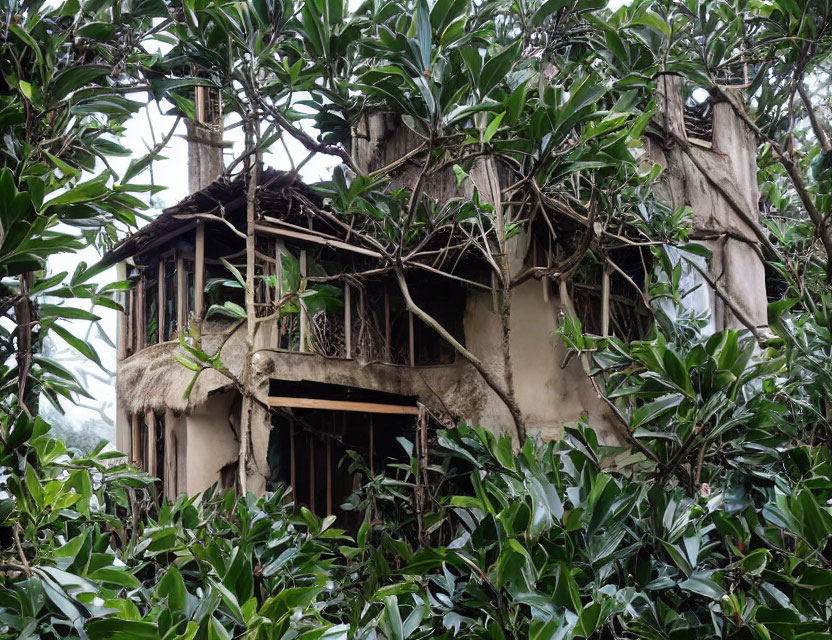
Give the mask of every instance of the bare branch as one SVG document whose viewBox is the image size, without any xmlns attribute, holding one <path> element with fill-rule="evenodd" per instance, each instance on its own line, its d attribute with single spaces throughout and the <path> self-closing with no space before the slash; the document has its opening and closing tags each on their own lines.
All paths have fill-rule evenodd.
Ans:
<svg viewBox="0 0 832 640">
<path fill-rule="evenodd" d="M 520 443 L 524 443 L 526 436 L 525 422 L 519 407 L 513 395 L 506 391 L 502 385 L 488 369 L 482 361 L 460 343 L 435 319 L 414 303 L 412 298 L 402 268 L 396 267 L 395 272 L 399 286 L 406 303 L 408 310 L 439 334 L 451 347 L 474 367 L 488 385 L 497 395 L 507 407 L 512 416 Z"/>
</svg>

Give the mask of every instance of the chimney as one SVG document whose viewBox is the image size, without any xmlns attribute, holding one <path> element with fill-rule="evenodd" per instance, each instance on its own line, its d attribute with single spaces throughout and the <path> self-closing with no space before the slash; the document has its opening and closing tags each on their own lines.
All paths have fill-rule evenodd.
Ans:
<svg viewBox="0 0 832 640">
<path fill-rule="evenodd" d="M 188 163 L 189 191 L 193 193 L 206 187 L 218 178 L 223 171 L 223 134 L 222 107 L 219 88 L 197 85 L 195 93 L 195 119 L 186 121 L 188 148 Z"/>
</svg>

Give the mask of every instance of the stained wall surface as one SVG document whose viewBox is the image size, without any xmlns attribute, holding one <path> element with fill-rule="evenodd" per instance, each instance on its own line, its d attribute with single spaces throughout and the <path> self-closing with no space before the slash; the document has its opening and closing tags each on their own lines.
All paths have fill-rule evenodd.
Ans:
<svg viewBox="0 0 832 640">
<path fill-rule="evenodd" d="M 752 133 L 737 114 L 731 103 L 724 101 L 713 104 L 713 141 L 708 143 L 688 138 L 684 123 L 682 79 L 672 74 L 663 74 L 659 80 L 659 94 L 662 104 L 664 140 L 647 139 L 647 157 L 664 168 L 661 184 L 657 190 L 658 195 L 673 207 L 689 206 L 691 210 L 692 237 L 712 250 L 709 273 L 719 289 L 719 295 L 707 284 L 714 329 L 740 329 L 745 326 L 731 307 L 735 307 L 747 321 L 756 326 L 764 326 L 767 321 L 767 303 L 764 268 L 760 246 L 755 230 L 759 225 L 759 193 L 757 183 L 756 142 Z"/>
<path fill-rule="evenodd" d="M 232 405 L 238 396 L 236 391 L 227 391 L 209 397 L 206 402 L 184 417 L 187 432 L 186 477 L 187 493 L 192 494 L 203 491 L 219 480 L 221 471 L 225 466 L 236 462 L 238 454 L 238 440 L 233 427 Z"/>
</svg>

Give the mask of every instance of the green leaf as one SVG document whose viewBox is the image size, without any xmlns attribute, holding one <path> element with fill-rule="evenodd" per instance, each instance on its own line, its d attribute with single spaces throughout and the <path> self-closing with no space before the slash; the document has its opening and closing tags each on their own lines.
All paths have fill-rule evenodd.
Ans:
<svg viewBox="0 0 832 640">
<path fill-rule="evenodd" d="M 655 13 L 651 12 L 645 12 L 633 20 L 633 24 L 638 24 L 650 27 L 654 29 L 659 33 L 669 38 L 671 34 L 670 26 L 662 17 Z"/>
<path fill-rule="evenodd" d="M 40 308 L 42 318 L 51 317 L 92 321 L 94 322 L 102 319 L 98 316 L 88 311 L 72 307 L 67 307 L 59 305 L 43 304 Z"/>
<path fill-rule="evenodd" d="M 32 49 L 35 54 L 38 64 L 41 65 L 45 64 L 42 52 L 35 39 L 23 28 L 17 24 L 9 21 L 6 28 Z M 26 96 L 31 98 L 31 94 Z M 23 81 L 21 81 L 21 86 L 22 88 Z"/>
<path fill-rule="evenodd" d="M 48 328 L 53 331 L 77 351 L 97 364 L 102 367 L 99 356 L 93 347 L 88 343 L 72 334 L 71 332 L 57 324 L 53 324 Z"/>
<path fill-rule="evenodd" d="M 547 18 L 573 2 L 571 0 L 547 0 L 536 11 L 531 18 L 531 24 L 536 27 L 541 25 L 545 22 Z"/>
<path fill-rule="evenodd" d="M 62 71 L 55 76 L 50 88 L 52 97 L 56 100 L 62 100 L 74 91 L 81 88 L 94 83 L 100 79 L 107 76 L 111 70 L 110 66 L 91 64 L 81 66 L 71 67 Z"/>
<path fill-rule="evenodd" d="M 688 372 L 684 364 L 676 353 L 668 347 L 662 355 L 663 366 L 668 376 L 677 388 L 686 392 L 691 393 L 692 389 Z"/>
<path fill-rule="evenodd" d="M 722 596 L 725 595 L 725 591 L 715 582 L 710 577 L 710 572 L 694 572 L 689 578 L 677 584 L 681 589 L 701 595 L 714 600 L 721 600 Z"/>
<path fill-rule="evenodd" d="M 477 88 L 481 96 L 487 96 L 491 91 L 498 84 L 503 81 L 518 58 L 520 42 L 508 46 L 499 53 L 488 59 L 483 66 L 477 82 Z"/>
<path fill-rule="evenodd" d="M 120 640 L 160 640 L 160 631 L 156 623 L 141 621 L 106 618 L 87 622 L 86 630 L 90 638 L 99 638 L 103 639 L 112 638 Z"/>
<path fill-rule="evenodd" d="M 636 409 L 631 420 L 631 424 L 632 428 L 637 428 L 657 419 L 675 408 L 681 403 L 684 398 L 683 394 L 675 393 L 660 398 L 654 401 L 648 403 Z"/>
<path fill-rule="evenodd" d="M 430 11 L 426 0 L 417 0 L 415 23 L 419 46 L 421 67 L 420 71 L 424 72 L 429 70 L 431 65 L 432 51 L 432 30 L 430 20 Z"/>
<path fill-rule="evenodd" d="M 168 604 L 171 609 L 175 611 L 185 611 L 187 604 L 187 593 L 184 580 L 176 566 L 171 566 L 167 570 L 158 583 L 155 590 L 156 595 L 162 598 L 167 598 Z"/>
<path fill-rule="evenodd" d="M 54 206 L 73 204 L 100 198 L 110 193 L 103 176 L 80 184 L 47 202 L 45 206 L 46 208 Z"/>
<path fill-rule="evenodd" d="M 81 171 L 73 167 L 54 155 L 45 150 L 43 150 L 44 155 L 54 163 L 57 168 L 61 170 L 65 177 L 77 177 L 81 175 Z"/>
<path fill-rule="evenodd" d="M 501 112 L 493 118 L 486 128 L 484 133 L 483 140 L 484 143 L 489 143 L 499 128 L 501 122 L 506 114 L 506 112 Z"/>
<path fill-rule="evenodd" d="M 103 567 L 88 574 L 88 579 L 98 582 L 107 584 L 116 585 L 129 589 L 137 589 L 141 584 L 139 580 L 125 568 Z"/>
<path fill-rule="evenodd" d="M 21 92 L 27 99 L 32 100 L 33 98 L 33 91 L 31 83 L 30 83 L 21 79 L 18 83 L 19 88 Z"/>
<path fill-rule="evenodd" d="M 238 283 L 244 288 L 246 287 L 245 279 L 239 270 L 225 258 L 221 258 L 221 261 L 226 268 L 231 272 Z"/>
</svg>

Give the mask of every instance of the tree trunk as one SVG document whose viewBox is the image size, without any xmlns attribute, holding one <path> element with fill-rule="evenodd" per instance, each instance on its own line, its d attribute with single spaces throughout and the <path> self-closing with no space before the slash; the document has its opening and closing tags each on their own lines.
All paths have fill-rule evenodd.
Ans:
<svg viewBox="0 0 832 640">
<path fill-rule="evenodd" d="M 256 319 L 254 293 L 255 283 L 255 238 L 256 204 L 260 164 L 259 137 L 259 121 L 247 121 L 246 130 L 246 156 L 245 165 L 248 178 L 246 217 L 246 248 L 245 307 L 247 316 L 246 353 L 242 375 L 242 384 L 243 394 L 240 425 L 240 437 L 238 457 L 238 488 L 240 495 L 246 495 L 247 485 L 249 436 L 251 429 L 255 389 L 254 385 L 252 367 L 256 326 Z M 249 153 L 253 148 L 257 149 L 254 154 Z"/>
</svg>

